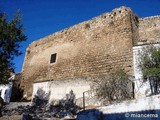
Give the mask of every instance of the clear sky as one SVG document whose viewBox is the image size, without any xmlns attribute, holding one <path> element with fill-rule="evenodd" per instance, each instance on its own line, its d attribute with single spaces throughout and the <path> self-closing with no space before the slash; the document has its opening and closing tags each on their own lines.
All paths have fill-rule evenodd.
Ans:
<svg viewBox="0 0 160 120">
<path fill-rule="evenodd" d="M 25 51 L 27 47 L 31 42 L 39 39 L 55 32 L 63 29 L 92 18 L 97 16 L 103 13 L 112 11 L 112 9 L 122 6 L 126 6 L 131 8 L 139 17 L 144 17 L 149 16 L 160 15 L 160 0 L 0 0 L 0 10 L 6 12 L 11 19 L 13 15 L 17 9 L 21 9 L 20 10 L 23 15 L 22 20 L 22 22 L 26 28 L 25 33 L 27 37 L 27 41 L 22 43 L 20 49 L 23 53 L 24 54 L 20 56 L 15 58 L 13 62 L 15 63 L 15 71 L 20 73 L 25 55 Z"/>
</svg>

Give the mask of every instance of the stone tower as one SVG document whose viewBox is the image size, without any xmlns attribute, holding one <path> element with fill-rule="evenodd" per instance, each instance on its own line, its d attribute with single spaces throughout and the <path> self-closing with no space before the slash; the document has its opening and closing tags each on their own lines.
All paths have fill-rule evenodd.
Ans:
<svg viewBox="0 0 160 120">
<path fill-rule="evenodd" d="M 30 44 L 27 49 L 22 71 L 23 79 L 21 85 L 24 90 L 24 94 L 27 98 L 31 97 L 32 93 L 32 82 L 42 81 L 55 80 L 60 81 L 64 80 L 81 78 L 85 77 L 96 76 L 104 75 L 115 71 L 119 69 L 123 69 L 129 74 L 133 74 L 133 59 L 132 47 L 137 44 L 138 38 L 138 17 L 132 12 L 130 8 L 120 7 L 108 13 L 103 14 L 88 21 L 86 21 L 68 28 L 45 37 Z"/>
</svg>

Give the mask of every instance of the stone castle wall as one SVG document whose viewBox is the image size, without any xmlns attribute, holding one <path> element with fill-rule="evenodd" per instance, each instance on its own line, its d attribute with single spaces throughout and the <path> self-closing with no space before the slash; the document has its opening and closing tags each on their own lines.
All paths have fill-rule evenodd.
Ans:
<svg viewBox="0 0 160 120">
<path fill-rule="evenodd" d="M 132 74 L 134 69 L 132 68 L 133 64 L 132 57 L 133 59 L 132 47 L 137 43 L 138 37 L 138 19 L 134 13 L 130 9 L 125 7 L 120 7 L 122 8 L 115 9 L 111 12 L 102 15 L 74 26 L 51 35 L 34 42 L 27 48 L 26 55 L 24 63 L 22 72 L 23 78 L 21 85 L 22 86 L 27 97 L 31 96 L 32 92 L 32 83 L 36 81 L 57 80 L 66 80 L 72 78 L 78 78 L 90 76 L 96 76 L 113 72 L 119 69 L 124 69 L 127 73 Z M 57 58 L 55 63 L 50 63 L 51 54 L 57 53 Z"/>
<path fill-rule="evenodd" d="M 148 17 L 139 19 L 139 44 L 143 44 L 154 43 L 160 42 L 160 16 L 155 16 L 151 17 Z"/>
</svg>

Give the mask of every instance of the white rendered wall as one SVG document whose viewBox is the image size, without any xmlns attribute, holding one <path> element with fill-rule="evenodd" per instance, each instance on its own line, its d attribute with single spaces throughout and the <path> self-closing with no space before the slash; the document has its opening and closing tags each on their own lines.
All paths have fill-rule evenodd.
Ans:
<svg viewBox="0 0 160 120">
<path fill-rule="evenodd" d="M 1 97 L 3 98 L 4 102 L 9 103 L 10 101 L 11 94 L 12 90 L 12 83 L 4 85 L 0 85 Z"/>
<path fill-rule="evenodd" d="M 91 89 L 90 86 L 90 82 L 87 81 L 82 79 L 77 79 L 75 80 L 64 80 L 52 81 L 42 82 L 34 83 L 33 86 L 33 94 L 32 99 L 37 93 L 38 89 L 41 89 L 47 93 L 49 93 L 50 91 L 49 102 L 51 102 L 53 100 L 57 100 L 64 99 L 67 93 L 68 94 L 72 89 L 76 97 L 76 99 L 83 97 L 83 92 L 87 91 Z"/>
<path fill-rule="evenodd" d="M 136 100 L 125 101 L 121 103 L 117 104 L 115 104 L 108 106 L 97 108 L 105 114 L 117 113 L 132 112 L 138 111 L 153 110 L 159 110 L 160 108 L 160 95 L 154 95 L 156 96 L 147 97 Z M 116 108 L 118 109 L 115 109 Z"/>
<path fill-rule="evenodd" d="M 149 82 L 148 81 L 144 82 L 143 83 L 143 78 L 142 71 L 141 71 L 139 66 L 140 56 L 142 52 L 143 49 L 148 47 L 152 45 L 144 45 L 142 46 L 137 46 L 133 47 L 133 57 L 134 67 L 134 71 L 135 81 L 134 79 L 135 87 L 135 98 L 142 98 L 147 96 L 150 95 L 151 91 L 150 90 Z M 160 44 L 155 44 L 152 46 L 159 47 L 160 47 Z"/>
</svg>

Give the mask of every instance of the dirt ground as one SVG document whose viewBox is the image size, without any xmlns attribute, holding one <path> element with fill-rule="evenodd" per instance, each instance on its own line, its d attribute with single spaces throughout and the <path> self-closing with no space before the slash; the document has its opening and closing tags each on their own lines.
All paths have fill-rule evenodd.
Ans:
<svg viewBox="0 0 160 120">
<path fill-rule="evenodd" d="M 22 115 L 18 115 L 20 114 L 16 111 L 12 111 L 11 113 L 13 114 L 3 114 L 3 117 L 0 117 L 0 120 L 22 120 Z M 4 106 L 4 109 L 10 110 L 15 109 L 19 106 L 26 106 L 32 104 L 29 102 L 11 102 L 11 103 Z M 69 118 L 71 119 L 67 118 L 60 118 L 62 119 L 53 117 L 49 118 L 47 116 L 47 119 L 44 115 L 44 119 L 43 116 L 41 116 L 43 118 L 40 118 L 40 119 L 44 120 L 42 119 L 47 120 L 76 120 L 74 119 L 73 119 Z"/>
<path fill-rule="evenodd" d="M 20 115 L 15 115 L 11 116 L 6 116 L 0 117 L 0 120 L 21 120 L 22 118 L 22 116 Z"/>
<path fill-rule="evenodd" d="M 11 116 L 6 116 L 0 117 L 0 120 L 22 120 L 22 116 L 20 115 L 13 115 Z M 51 118 L 49 119 L 45 119 L 48 120 L 68 120 L 66 119 L 61 119 L 55 118 Z M 74 120 L 75 120 L 75 119 L 74 118 Z"/>
<path fill-rule="evenodd" d="M 10 102 L 12 103 L 5 105 L 5 108 L 10 109 L 16 108 L 18 106 L 22 105 L 27 106 L 25 105 L 30 105 L 30 103 L 28 102 L 12 102 L 14 103 Z M 15 115 L 8 116 L 4 115 L 6 116 L 3 115 L 3 117 L 0 117 L 0 120 L 21 120 L 22 119 L 22 115 L 15 114 Z"/>
</svg>

